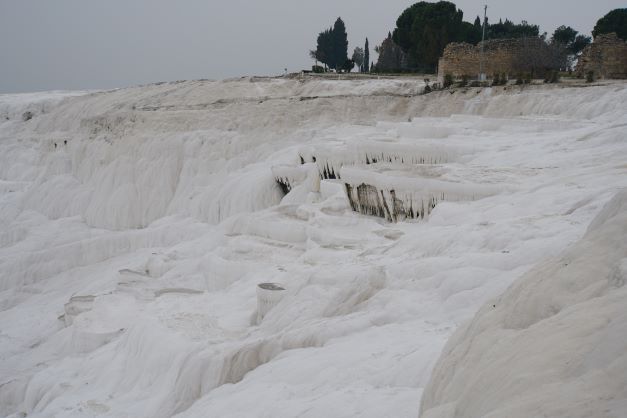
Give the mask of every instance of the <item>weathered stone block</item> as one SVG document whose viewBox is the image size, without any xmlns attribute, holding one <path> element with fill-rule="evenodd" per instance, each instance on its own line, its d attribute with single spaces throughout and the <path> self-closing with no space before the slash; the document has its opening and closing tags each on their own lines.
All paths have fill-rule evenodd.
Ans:
<svg viewBox="0 0 627 418">
<path fill-rule="evenodd" d="M 575 72 L 582 77 L 592 70 L 596 78 L 615 79 L 627 79 L 627 44 L 614 33 L 597 36 L 592 44 L 585 48 L 580 58 Z"/>
<path fill-rule="evenodd" d="M 539 38 L 521 38 L 519 39 L 505 39 L 489 40 L 475 46 L 465 43 L 451 43 L 445 49 L 439 62 L 438 77 L 442 80 L 447 73 L 458 78 L 466 75 L 472 77 L 478 76 L 481 70 L 481 61 L 482 47 L 484 57 L 483 72 L 488 75 L 497 74 L 505 74 L 511 78 L 522 73 L 540 70 L 552 69 L 559 66 L 556 57 L 556 51 Z"/>
</svg>

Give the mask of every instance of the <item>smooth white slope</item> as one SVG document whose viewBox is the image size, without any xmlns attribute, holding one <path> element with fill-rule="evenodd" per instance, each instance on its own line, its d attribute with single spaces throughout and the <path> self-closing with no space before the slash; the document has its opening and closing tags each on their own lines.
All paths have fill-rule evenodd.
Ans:
<svg viewBox="0 0 627 418">
<path fill-rule="evenodd" d="M 501 296 L 488 302 L 468 325 L 459 330 L 447 344 L 422 399 L 422 418 L 469 417 L 523 417 L 540 416 L 563 417 L 623 417 L 627 414 L 627 287 L 627 190 L 623 190 L 610 201 L 592 223 L 584 237 L 560 256 L 546 261 L 526 274 Z"/>
<path fill-rule="evenodd" d="M 0 415 L 145 417 L 190 416 L 252 417 L 261 416 L 416 416 L 422 391 L 446 339 L 487 300 L 497 296 L 525 271 L 579 239 L 602 205 L 627 183 L 624 164 L 627 90 L 623 84 L 579 89 L 552 88 L 436 94 L 425 97 L 401 97 L 416 81 L 329 82 L 245 81 L 172 83 L 86 95 L 66 101 L 27 122 L 12 120 L 0 125 Z M 497 186 L 503 192 L 475 202 L 448 202 L 438 205 L 428 222 L 393 225 L 352 213 L 340 185 L 323 181 L 319 194 L 300 189 L 281 202 L 271 167 L 298 164 L 301 149 L 361 149 L 383 138 L 401 144 L 476 151 L 434 171 L 445 180 Z M 289 294 L 259 325 L 254 324 L 257 282 L 284 282 Z"/>
</svg>

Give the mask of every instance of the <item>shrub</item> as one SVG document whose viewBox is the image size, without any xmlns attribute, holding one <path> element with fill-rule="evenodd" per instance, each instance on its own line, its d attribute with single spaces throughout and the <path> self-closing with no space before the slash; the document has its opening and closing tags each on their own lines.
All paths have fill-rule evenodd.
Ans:
<svg viewBox="0 0 627 418">
<path fill-rule="evenodd" d="M 520 85 L 524 84 L 523 75 L 519 73 L 517 76 L 516 83 L 514 84 L 519 85 Z"/>
<path fill-rule="evenodd" d="M 27 111 L 22 114 L 22 119 L 24 122 L 28 121 L 32 119 L 34 115 L 33 114 L 31 111 Z"/>
<path fill-rule="evenodd" d="M 470 87 L 482 87 L 482 85 L 480 81 L 476 80 L 475 80 L 470 83 Z"/>
<path fill-rule="evenodd" d="M 445 74 L 443 84 L 443 88 L 449 88 L 453 83 L 453 78 L 451 74 Z"/>
<path fill-rule="evenodd" d="M 493 77 L 492 86 L 496 86 L 500 85 L 500 77 L 498 73 L 495 73 Z"/>
<path fill-rule="evenodd" d="M 508 81 L 507 75 L 505 73 L 501 73 L 501 78 L 500 76 L 501 84 L 499 85 L 506 85 Z"/>
<path fill-rule="evenodd" d="M 460 83 L 460 87 L 466 87 L 468 85 L 469 77 L 468 75 L 462 75 L 461 81 Z"/>
<path fill-rule="evenodd" d="M 324 67 L 318 65 L 314 65 L 313 67 L 312 65 L 312 71 L 315 73 L 324 73 Z"/>
<path fill-rule="evenodd" d="M 532 74 L 530 73 L 526 73 L 524 76 L 524 84 L 531 84 L 532 78 Z"/>
<path fill-rule="evenodd" d="M 591 83 L 594 82 L 594 72 L 592 71 L 588 71 L 586 74 L 586 81 L 587 83 Z"/>
<path fill-rule="evenodd" d="M 425 94 L 431 93 L 432 92 L 432 88 L 428 85 L 430 84 L 426 84 L 424 89 L 423 92 Z"/>
<path fill-rule="evenodd" d="M 547 71 L 547 72 L 544 79 L 544 83 L 548 83 L 552 84 L 557 83 L 559 82 L 560 76 L 558 71 L 552 70 L 554 71 Z"/>
</svg>

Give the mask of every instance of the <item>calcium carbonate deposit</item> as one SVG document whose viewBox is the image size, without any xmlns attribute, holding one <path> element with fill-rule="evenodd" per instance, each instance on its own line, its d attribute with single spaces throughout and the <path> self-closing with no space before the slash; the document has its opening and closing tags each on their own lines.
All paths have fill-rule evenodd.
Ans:
<svg viewBox="0 0 627 418">
<path fill-rule="evenodd" d="M 538 86 L 458 90 L 421 95 L 423 83 L 413 79 L 333 81 L 249 78 L 233 80 L 167 83 L 103 92 L 0 95 L 0 416 L 21 417 L 429 417 L 627 416 L 627 196 L 627 84 L 618 82 L 587 87 Z M 281 283 L 281 292 L 258 311 L 258 284 Z"/>
</svg>

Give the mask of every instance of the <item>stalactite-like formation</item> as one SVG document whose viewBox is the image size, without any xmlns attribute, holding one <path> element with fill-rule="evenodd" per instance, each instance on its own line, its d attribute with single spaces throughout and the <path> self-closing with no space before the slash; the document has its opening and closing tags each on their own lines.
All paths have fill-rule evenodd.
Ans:
<svg viewBox="0 0 627 418">
<path fill-rule="evenodd" d="M 441 168 L 435 168 L 455 160 L 460 152 L 460 148 L 446 147 L 432 140 L 418 143 L 414 140 L 397 142 L 387 139 L 383 141 L 367 141 L 318 149 L 304 148 L 298 153 L 301 164 L 317 164 L 320 180 L 342 180 L 352 210 L 367 215 L 380 217 L 392 222 L 427 218 L 441 200 L 473 200 L 476 194 L 470 192 L 475 186 L 469 185 L 468 189 L 456 183 L 432 180 L 439 175 Z M 286 176 L 276 178 L 284 191 L 289 192 L 293 185 Z M 486 194 L 481 192 L 476 195 Z"/>
<path fill-rule="evenodd" d="M 277 183 L 280 187 L 284 195 L 286 195 L 292 190 L 292 186 L 288 178 L 279 177 L 275 178 L 275 179 Z"/>
<path fill-rule="evenodd" d="M 356 187 L 345 182 L 345 188 L 350 205 L 352 210 L 365 215 L 381 217 L 391 222 L 398 222 L 406 220 L 414 220 L 427 219 L 439 201 L 447 200 L 444 194 L 439 194 L 423 195 L 407 193 L 403 199 L 398 197 L 395 190 L 379 190 L 374 186 L 363 183 Z M 450 200 L 456 201 L 463 200 L 458 197 L 452 197 Z"/>
</svg>

